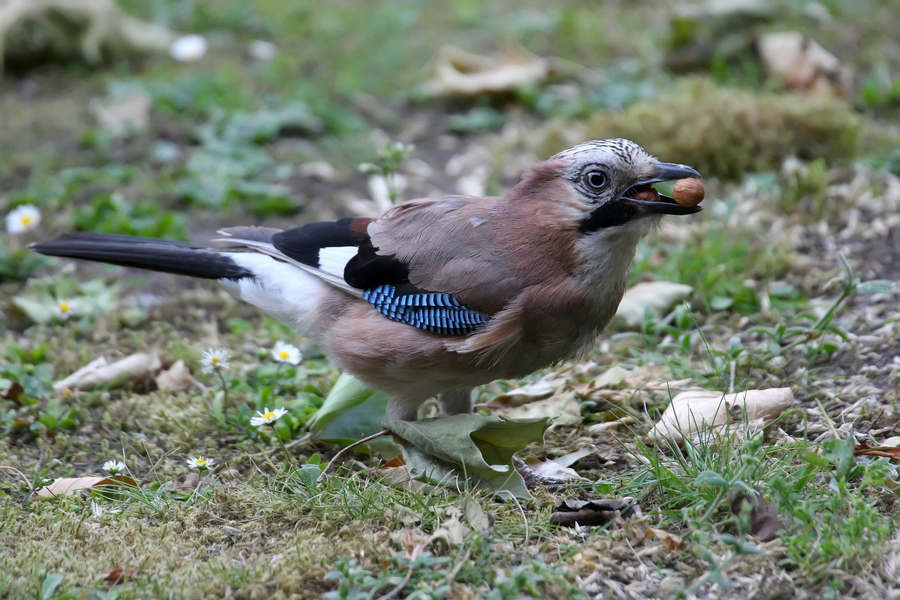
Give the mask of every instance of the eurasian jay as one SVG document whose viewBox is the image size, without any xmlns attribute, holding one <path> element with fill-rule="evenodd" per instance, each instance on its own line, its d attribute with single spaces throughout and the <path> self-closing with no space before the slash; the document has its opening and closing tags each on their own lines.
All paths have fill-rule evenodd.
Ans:
<svg viewBox="0 0 900 600">
<path fill-rule="evenodd" d="M 615 314 L 639 240 L 666 216 L 696 213 L 700 207 L 684 207 L 650 190 L 652 183 L 701 175 L 686 165 L 659 162 L 640 146 L 626 139 L 606 139 L 578 144 L 535 166 L 503 197 L 448 196 L 415 200 L 393 206 L 378 218 L 350 217 L 283 230 L 252 226 L 225 228 L 208 244 L 94 233 L 71 233 L 31 246 L 36 252 L 216 280 L 230 293 L 315 338 L 336 365 L 390 396 L 387 412 L 390 420 L 415 420 L 419 406 L 434 395 L 446 415 L 472 411 L 472 388 L 502 378 L 518 378 L 584 351 Z"/>
</svg>

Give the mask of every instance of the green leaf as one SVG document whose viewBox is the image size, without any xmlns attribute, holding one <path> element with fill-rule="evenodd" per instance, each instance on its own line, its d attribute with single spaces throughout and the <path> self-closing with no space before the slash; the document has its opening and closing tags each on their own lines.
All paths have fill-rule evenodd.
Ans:
<svg viewBox="0 0 900 600">
<path fill-rule="evenodd" d="M 463 478 L 468 478 L 475 486 L 494 491 L 507 491 L 520 498 L 531 498 L 523 479 L 512 465 L 513 454 L 533 442 L 540 442 L 550 419 L 544 418 L 513 421 L 502 417 L 461 414 L 447 417 L 410 422 L 402 421 L 385 422 L 383 426 L 395 435 L 395 440 L 401 447 L 411 478 L 461 488 L 464 484 Z"/>
<path fill-rule="evenodd" d="M 52 598 L 56 589 L 63 580 L 63 575 L 57 574 L 45 574 L 41 583 L 41 597 L 45 600 Z"/>
<path fill-rule="evenodd" d="M 311 416 L 309 423 L 310 429 L 314 431 L 321 430 L 343 413 L 367 400 L 376 392 L 348 373 L 342 373 L 324 401 L 322 406 Z"/>
<path fill-rule="evenodd" d="M 705 470 L 698 475 L 694 482 L 695 485 L 709 487 L 723 487 L 727 486 L 727 480 L 719 474 L 710 470 Z"/>
<path fill-rule="evenodd" d="M 12 299 L 12 303 L 18 308 L 32 321 L 39 324 L 46 324 L 53 320 L 54 316 L 54 304 L 41 302 L 22 296 L 17 296 Z"/>
<path fill-rule="evenodd" d="M 319 432 L 318 439 L 339 443 L 345 446 L 355 441 L 376 433 L 382 430 L 382 423 L 385 419 L 388 395 L 382 392 L 376 392 L 359 405 L 351 407 L 337 417 Z M 384 457 L 397 455 L 399 450 L 389 437 L 381 437 L 367 443 L 368 449 L 373 453 L 377 453 Z"/>
<path fill-rule="evenodd" d="M 857 294 L 900 294 L 900 281 L 882 280 L 873 280 L 860 283 L 856 289 Z"/>
<path fill-rule="evenodd" d="M 51 430 L 55 430 L 58 426 L 58 422 L 56 418 L 52 415 L 48 414 L 41 414 L 38 419 L 44 426 Z"/>
</svg>

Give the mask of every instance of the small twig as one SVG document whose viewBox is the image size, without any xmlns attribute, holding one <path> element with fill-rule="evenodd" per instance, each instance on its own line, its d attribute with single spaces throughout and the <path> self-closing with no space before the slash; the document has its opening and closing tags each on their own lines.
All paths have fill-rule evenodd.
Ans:
<svg viewBox="0 0 900 600">
<path fill-rule="evenodd" d="M 371 435 L 349 445 L 338 452 L 326 466 L 317 479 L 316 483 L 319 483 L 324 480 L 327 474 L 339 458 L 355 447 L 373 440 L 390 434 L 391 432 L 385 429 L 375 434 Z"/>
<path fill-rule="evenodd" d="M 387 593 L 379 597 L 377 600 L 389 600 L 399 594 L 408 583 L 412 576 L 416 560 L 424 549 L 427 543 L 425 544 L 418 544 L 413 550 L 408 569 L 403 579 L 397 586 Z"/>
<path fill-rule="evenodd" d="M 455 578 L 459 572 L 465 565 L 466 561 L 470 558 L 471 554 L 471 549 L 467 549 L 462 559 L 456 561 L 456 564 L 447 576 L 446 581 L 447 585 L 451 585 L 455 580 Z"/>
<path fill-rule="evenodd" d="M 525 537 L 524 544 L 526 548 L 529 543 L 530 539 L 530 530 L 527 516 L 523 508 L 516 497 L 512 494 L 507 491 L 507 493 L 509 496 L 515 503 L 519 509 L 524 521 L 525 529 Z"/>
<path fill-rule="evenodd" d="M 19 475 L 27 484 L 30 490 L 30 493 L 34 493 L 35 489 L 29 479 L 19 470 L 13 467 L 4 465 L 0 465 L 0 469 L 4 469 L 15 473 Z"/>
</svg>

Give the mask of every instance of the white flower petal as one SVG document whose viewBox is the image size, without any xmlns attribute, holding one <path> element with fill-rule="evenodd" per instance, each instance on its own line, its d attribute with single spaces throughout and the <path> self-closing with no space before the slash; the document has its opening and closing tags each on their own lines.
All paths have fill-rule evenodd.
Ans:
<svg viewBox="0 0 900 600">
<path fill-rule="evenodd" d="M 215 460 L 201 456 L 197 457 L 192 457 L 187 460 L 188 468 L 198 469 L 202 470 L 211 468 Z"/>
<path fill-rule="evenodd" d="M 8 213 L 5 219 L 7 232 L 12 235 L 20 234 L 36 228 L 41 223 L 41 214 L 37 207 L 30 205 L 22 205 L 14 209 Z"/>
<path fill-rule="evenodd" d="M 251 425 L 255 426 L 270 425 L 276 421 L 289 411 L 283 408 L 278 408 L 270 410 L 267 406 L 263 411 L 257 411 L 257 416 L 252 417 L 250 421 Z"/>
<path fill-rule="evenodd" d="M 273 359 L 278 362 L 287 363 L 293 365 L 298 365 L 302 360 L 302 355 L 297 347 L 279 340 L 274 346 L 271 352 Z"/>
<path fill-rule="evenodd" d="M 122 461 L 114 460 L 109 460 L 102 465 L 102 469 L 113 475 L 125 470 L 126 466 Z"/>
<path fill-rule="evenodd" d="M 203 353 L 201 360 L 202 369 L 206 373 L 210 373 L 216 370 L 227 370 L 229 367 L 230 352 L 223 348 L 211 348 Z"/>
<path fill-rule="evenodd" d="M 206 54 L 208 47 L 207 41 L 202 35 L 190 34 L 177 38 L 170 47 L 170 54 L 173 59 L 180 62 L 194 62 L 199 60 Z"/>
</svg>

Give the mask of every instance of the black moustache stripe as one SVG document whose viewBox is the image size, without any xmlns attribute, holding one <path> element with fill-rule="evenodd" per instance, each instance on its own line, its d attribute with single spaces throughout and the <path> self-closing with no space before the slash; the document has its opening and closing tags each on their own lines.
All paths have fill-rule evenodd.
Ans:
<svg viewBox="0 0 900 600">
<path fill-rule="evenodd" d="M 628 222 L 637 216 L 639 209 L 637 206 L 629 202 L 624 202 L 616 200 L 612 200 L 604 203 L 592 211 L 589 216 L 581 222 L 579 229 L 582 233 L 589 233 L 600 229 L 619 226 Z"/>
</svg>

